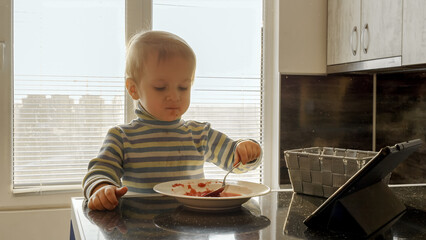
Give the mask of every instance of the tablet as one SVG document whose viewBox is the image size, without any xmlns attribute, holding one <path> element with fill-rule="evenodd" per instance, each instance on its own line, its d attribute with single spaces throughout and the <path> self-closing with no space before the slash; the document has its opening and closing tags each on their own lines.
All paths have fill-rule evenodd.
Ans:
<svg viewBox="0 0 426 240">
<path fill-rule="evenodd" d="M 393 146 L 388 146 L 381 149 L 376 156 L 375 156 L 334 193 L 309 216 L 304 221 L 305 225 L 312 229 L 330 230 L 330 219 L 337 219 L 342 216 L 332 216 L 342 214 L 342 211 L 335 209 L 339 206 L 347 211 L 346 215 L 351 215 L 351 211 L 346 210 L 351 206 L 341 206 L 348 202 L 352 202 L 352 215 L 356 215 L 363 211 L 373 211 L 373 213 L 370 212 L 364 213 L 369 217 L 382 214 L 383 212 L 387 213 L 390 205 L 385 208 L 384 205 L 381 201 L 392 201 L 393 195 L 386 185 L 381 184 L 381 180 L 390 173 L 404 160 L 411 154 L 421 147 L 422 141 L 418 139 L 408 141 L 396 144 Z M 391 221 L 395 216 L 387 216 L 387 219 L 380 219 L 380 221 Z M 359 197 L 350 199 L 350 201 L 342 201 L 342 199 L 347 199 L 355 195 L 359 195 Z M 393 214 L 397 215 L 406 209 L 401 203 L 403 209 L 399 209 L 399 211 Z M 352 220 L 349 223 L 356 222 L 356 216 L 351 216 Z M 372 185 L 381 185 L 373 189 Z M 384 208 L 381 211 L 375 210 L 377 208 Z M 390 204 L 395 204 L 395 199 Z M 371 188 L 368 193 L 366 189 Z M 381 194 L 386 196 L 377 196 Z M 366 234 L 370 233 L 366 230 Z"/>
</svg>

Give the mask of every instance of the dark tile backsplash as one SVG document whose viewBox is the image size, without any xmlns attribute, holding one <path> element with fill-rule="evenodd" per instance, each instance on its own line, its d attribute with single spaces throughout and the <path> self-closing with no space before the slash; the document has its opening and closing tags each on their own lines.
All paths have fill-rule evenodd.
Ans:
<svg viewBox="0 0 426 240">
<path fill-rule="evenodd" d="M 280 174 L 281 184 L 289 183 L 287 170 L 283 154 L 284 150 L 307 147 L 335 147 L 365 150 L 371 150 L 372 144 L 372 121 L 373 117 L 372 113 L 373 103 L 373 81 L 371 76 L 367 75 L 350 76 L 282 76 L 281 89 L 281 106 L 280 145 L 281 155 Z"/>
<path fill-rule="evenodd" d="M 284 150 L 307 147 L 321 147 L 325 146 L 365 150 L 373 150 L 373 99 L 374 95 L 373 82 L 373 75 L 357 75 L 301 76 L 281 76 L 281 86 L 280 167 L 280 184 L 289 184 L 288 173 L 283 154 Z M 377 74 L 376 127 L 376 151 L 384 146 L 415 138 L 426 139 L 426 73 L 406 73 L 402 74 Z M 424 163 L 426 159 L 426 145 L 399 166 L 392 174 L 391 183 L 409 183 L 426 182 L 426 167 Z"/>
<path fill-rule="evenodd" d="M 397 74 L 377 74 L 377 105 L 376 149 L 399 142 L 412 139 L 419 138 L 426 142 L 426 73 L 401 73 Z M 426 143 L 422 148 L 416 152 L 398 166 L 392 173 L 391 183 L 415 183 L 426 182 Z"/>
</svg>

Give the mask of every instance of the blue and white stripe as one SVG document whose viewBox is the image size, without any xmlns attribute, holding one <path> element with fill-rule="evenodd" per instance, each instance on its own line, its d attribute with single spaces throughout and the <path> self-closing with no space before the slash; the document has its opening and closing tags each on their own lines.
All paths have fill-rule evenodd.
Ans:
<svg viewBox="0 0 426 240">
<path fill-rule="evenodd" d="M 185 121 L 181 119 L 169 122 L 157 120 L 147 112 L 140 105 L 136 111 L 138 117 L 129 124 L 115 126 L 108 131 L 98 156 L 89 162 L 88 171 L 83 181 L 83 186 L 85 197 L 89 197 L 92 190 L 98 183 L 105 182 L 119 186 L 126 185 L 130 191 L 142 193 L 153 193 L 153 186 L 159 183 L 167 181 L 189 179 L 204 178 L 203 166 L 205 161 L 211 162 L 225 170 L 229 169 L 233 162 L 235 146 L 240 141 L 235 141 L 229 138 L 224 134 L 211 128 L 209 123 L 202 123 L 194 121 Z M 260 157 L 254 164 L 242 165 L 239 170 L 243 172 L 256 168 L 260 163 Z"/>
</svg>

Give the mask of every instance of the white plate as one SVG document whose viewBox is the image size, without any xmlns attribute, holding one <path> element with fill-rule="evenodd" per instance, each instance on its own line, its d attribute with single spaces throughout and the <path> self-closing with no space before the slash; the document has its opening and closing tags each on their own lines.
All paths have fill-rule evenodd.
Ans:
<svg viewBox="0 0 426 240">
<path fill-rule="evenodd" d="M 227 187 L 224 192 L 239 194 L 242 196 L 222 197 L 208 197 L 190 196 L 184 194 L 190 191 L 190 187 L 199 192 L 203 192 L 207 190 L 214 190 L 221 187 L 221 180 L 213 179 L 191 179 L 187 180 L 180 180 L 161 183 L 154 186 L 154 191 L 167 196 L 175 197 L 177 201 L 178 201 L 187 207 L 192 209 L 209 211 L 214 210 L 227 210 L 239 207 L 252 197 L 254 197 L 266 194 L 271 191 L 267 185 L 244 181 L 227 180 Z"/>
</svg>

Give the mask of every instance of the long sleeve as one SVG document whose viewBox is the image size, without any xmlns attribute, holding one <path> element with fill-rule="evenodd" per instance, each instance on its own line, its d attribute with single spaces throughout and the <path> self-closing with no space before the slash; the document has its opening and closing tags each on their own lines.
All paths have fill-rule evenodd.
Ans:
<svg viewBox="0 0 426 240">
<path fill-rule="evenodd" d="M 104 140 L 103 144 L 97 157 L 93 159 L 89 162 L 88 169 L 87 173 L 83 180 L 83 192 L 85 197 L 89 198 L 92 191 L 95 186 L 103 182 L 118 186 L 121 186 L 121 178 L 123 174 L 123 162 L 124 156 L 122 135 L 120 129 L 116 127 L 109 130 Z"/>
<path fill-rule="evenodd" d="M 181 119 L 169 122 L 156 120 L 140 107 L 136 112 L 139 117 L 130 123 L 116 126 L 108 131 L 98 156 L 89 162 L 88 171 L 83 181 L 84 197 L 89 198 L 95 186 L 103 182 L 118 186 L 126 185 L 130 192 L 145 193 L 154 193 L 153 188 L 157 183 L 176 180 L 204 178 L 204 161 L 212 162 L 224 170 L 228 170 L 233 165 L 235 148 L 241 140 L 235 141 L 231 139 L 224 134 L 211 128 L 209 123 L 202 123 L 194 121 L 185 121 Z M 255 169 L 261 163 L 261 156 L 259 159 L 244 165 L 240 165 L 235 172 L 240 173 Z"/>
<path fill-rule="evenodd" d="M 235 141 L 231 139 L 226 135 L 218 131 L 211 128 L 209 123 L 206 126 L 207 135 L 207 139 L 205 151 L 205 157 L 206 161 L 211 162 L 221 168 L 225 170 L 229 170 L 233 167 L 235 151 L 237 144 L 245 140 L 241 139 Z M 242 163 L 235 171 L 235 173 L 243 173 L 252 170 L 256 169 L 261 163 L 262 157 L 262 152 L 258 159 L 244 165 Z M 255 140 L 247 139 L 258 144 Z"/>
</svg>

